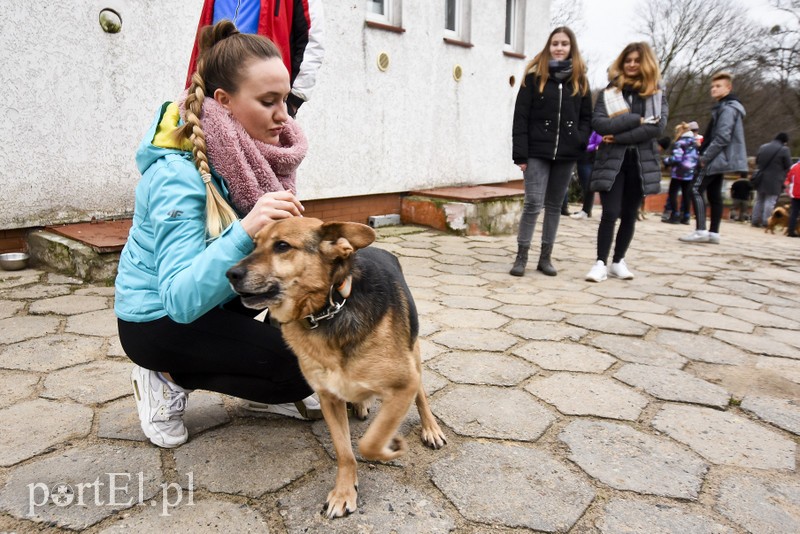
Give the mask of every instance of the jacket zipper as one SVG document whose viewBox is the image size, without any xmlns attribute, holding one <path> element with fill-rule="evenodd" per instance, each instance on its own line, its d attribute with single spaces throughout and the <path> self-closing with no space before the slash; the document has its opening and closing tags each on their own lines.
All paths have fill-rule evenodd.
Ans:
<svg viewBox="0 0 800 534">
<path fill-rule="evenodd" d="M 555 160 L 557 155 L 557 151 L 559 142 L 560 132 L 560 123 L 562 103 L 562 98 L 563 90 L 562 92 L 563 82 L 559 82 L 558 88 L 559 94 L 558 108 L 557 123 L 556 136 L 554 149 L 553 156 L 553 160 Z"/>
</svg>

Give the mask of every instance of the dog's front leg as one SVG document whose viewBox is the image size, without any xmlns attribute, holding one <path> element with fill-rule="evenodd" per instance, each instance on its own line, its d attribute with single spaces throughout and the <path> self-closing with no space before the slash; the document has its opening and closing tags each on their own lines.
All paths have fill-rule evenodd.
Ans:
<svg viewBox="0 0 800 534">
<path fill-rule="evenodd" d="M 403 437 L 396 434 L 397 429 L 406 415 L 415 395 L 419 382 L 417 381 L 401 389 L 397 389 L 384 393 L 380 410 L 372 423 L 359 442 L 359 451 L 366 460 L 390 461 L 396 459 L 407 451 L 407 445 Z"/>
<path fill-rule="evenodd" d="M 320 403 L 324 418 L 328 426 L 337 460 L 337 474 L 334 488 L 328 494 L 323 514 L 331 519 L 345 516 L 355 511 L 357 507 L 357 463 L 352 449 L 350 432 L 345 401 L 329 393 L 319 392 Z"/>
</svg>

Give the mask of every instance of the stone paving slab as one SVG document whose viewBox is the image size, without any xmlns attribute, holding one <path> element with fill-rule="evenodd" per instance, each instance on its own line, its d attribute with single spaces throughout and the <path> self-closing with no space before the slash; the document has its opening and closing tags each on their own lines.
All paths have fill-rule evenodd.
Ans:
<svg viewBox="0 0 800 534">
<path fill-rule="evenodd" d="M 618 380 L 632 386 L 640 388 L 655 397 L 664 400 L 706 405 L 721 408 L 727 406 L 731 395 L 721 387 L 695 377 L 681 370 L 635 364 L 626 364 L 612 376 Z"/>
<path fill-rule="evenodd" d="M 750 468 L 795 470 L 797 445 L 790 439 L 746 419 L 738 415 L 706 408 L 675 405 L 666 405 L 653 419 L 653 426 L 673 438 L 685 444 L 713 463 Z"/>
<path fill-rule="evenodd" d="M 53 317 L 19 316 L 15 316 L 9 318 L 0 320 L 0 345 L 5 344 L 12 344 L 38 337 L 56 333 L 60 323 L 60 319 Z"/>
<path fill-rule="evenodd" d="M 770 397 L 746 396 L 741 403 L 741 408 L 746 411 L 754 414 L 759 418 L 796 435 L 800 436 L 800 400 L 781 399 Z"/>
<path fill-rule="evenodd" d="M 412 227 L 380 228 L 378 245 L 398 253 L 421 314 L 420 329 L 424 387 L 449 443 L 435 452 L 419 441 L 420 421 L 413 405 L 397 431 L 408 442 L 408 454 L 386 465 L 359 461 L 359 511 L 334 522 L 318 515 L 336 472 L 328 426 L 246 411 L 240 399 L 193 391 L 186 416 L 190 442 L 174 450 L 158 450 L 143 438 L 127 382 L 129 363 L 116 336 L 112 287 L 33 269 L 0 276 L 0 502 L 25 468 L 64 474 L 90 450 L 98 469 L 127 469 L 138 453 L 158 462 L 147 468 L 157 492 L 141 506 L 101 514 L 87 531 L 203 529 L 222 524 L 231 532 L 455 532 L 467 534 L 541 532 L 605 533 L 797 532 L 797 407 L 800 402 L 800 327 L 795 311 L 800 303 L 800 252 L 792 239 L 769 239 L 746 225 L 724 224 L 725 242 L 720 246 L 688 246 L 676 240 L 681 233 L 651 217 L 639 223 L 629 256 L 637 279 L 590 284 L 582 278 L 592 262 L 598 220 L 562 220 L 557 243 L 558 277 L 545 277 L 532 268 L 521 278 L 508 275 L 516 250 L 516 236 L 458 237 Z M 42 523 L 0 509 L 0 531 L 68 533 L 72 518 L 53 505 L 51 518 Z M 349 420 L 354 446 L 375 418 L 377 403 L 367 422 Z M 158 514 L 163 496 L 183 496 L 168 518 Z"/>
<path fill-rule="evenodd" d="M 540 341 L 529 343 L 512 351 L 516 355 L 526 359 L 545 369 L 553 371 L 566 371 L 596 373 L 602 373 L 618 360 L 591 347 L 575 343 L 563 342 Z"/>
<path fill-rule="evenodd" d="M 0 346 L 0 367 L 8 369 L 15 369 L 38 372 L 47 372 L 89 362 L 102 356 L 103 339 L 93 337 L 84 337 L 68 334 L 56 334 L 27 340 L 4 347 Z"/>
<path fill-rule="evenodd" d="M 495 443 L 470 442 L 465 444 L 449 457 L 435 462 L 431 469 L 433 481 L 465 518 L 481 523 L 488 523 L 511 527 L 524 527 L 546 532 L 566 532 L 577 520 L 594 498 L 595 492 L 585 479 L 545 452 L 535 449 Z"/>
<path fill-rule="evenodd" d="M 328 493 L 332 489 L 335 477 L 333 470 L 326 470 L 299 489 L 281 494 L 278 501 L 279 513 L 284 520 L 289 534 L 303 534 L 311 532 L 322 532 L 334 534 L 347 534 L 365 532 L 394 532 L 399 534 L 446 533 L 454 531 L 455 523 L 451 512 L 446 510 L 430 495 L 402 481 L 402 476 L 386 466 L 372 466 L 372 469 L 362 469 L 359 478 L 359 488 L 356 513 L 333 521 L 324 518 L 320 513 Z"/>
<path fill-rule="evenodd" d="M 26 519 L 39 523 L 52 524 L 76 530 L 80 530 L 93 525 L 119 511 L 130 508 L 153 498 L 158 490 L 162 475 L 158 450 L 151 448 L 137 448 L 104 444 L 96 444 L 85 448 L 79 447 L 71 448 L 13 469 L 0 497 L 0 509 L 19 519 Z"/>
<path fill-rule="evenodd" d="M 0 409 L 17 403 L 17 401 L 28 398 L 33 394 L 40 379 L 38 375 L 16 371 L 10 371 L 0 370 Z"/>
<path fill-rule="evenodd" d="M 467 436 L 526 441 L 533 441 L 540 437 L 555 420 L 554 414 L 523 391 L 494 387 L 461 385 L 440 393 L 432 402 L 433 412 L 448 426 L 452 428 L 459 434 Z"/>
<path fill-rule="evenodd" d="M 270 421 L 263 425 L 248 424 L 223 428 L 201 434 L 176 450 L 174 454 L 176 468 L 181 475 L 180 482 L 183 487 L 188 489 L 187 473 L 193 473 L 194 488 L 203 488 L 211 491 L 256 498 L 267 492 L 273 492 L 286 486 L 310 472 L 323 453 L 307 430 L 308 423 L 299 422 L 288 424 L 284 419 L 278 423 Z"/>
<path fill-rule="evenodd" d="M 649 400 L 631 389 L 607 377 L 581 374 L 557 373 L 548 377 L 534 380 L 524 388 L 541 399 L 555 406 L 563 415 L 590 415 L 613 419 L 636 420 Z"/>
<path fill-rule="evenodd" d="M 589 340 L 590 344 L 607 352 L 616 358 L 630 362 L 672 368 L 681 368 L 686 364 L 687 360 L 675 352 L 654 342 L 635 338 L 627 338 L 609 335 L 601 335 Z"/>
<path fill-rule="evenodd" d="M 144 507 L 142 512 L 122 518 L 112 526 L 101 530 L 99 534 L 123 534 L 133 532 L 174 532 L 178 531 L 189 532 L 236 532 L 257 534 L 268 534 L 270 530 L 267 523 L 258 511 L 235 503 L 214 499 L 193 499 L 192 503 L 174 507 L 162 506 L 160 502 L 156 506 Z M 177 501 L 177 496 L 169 496 L 166 503 L 170 504 Z"/>
<path fill-rule="evenodd" d="M 467 384 L 507 386 L 514 386 L 536 373 L 536 369 L 525 362 L 513 357 L 494 353 L 470 352 L 450 352 L 437 358 L 435 362 L 429 364 L 430 368 L 439 372 L 453 382 Z"/>
<path fill-rule="evenodd" d="M 7 467 L 45 452 L 55 445 L 86 436 L 91 428 L 93 413 L 91 409 L 77 404 L 37 399 L 18 403 L 0 410 L 0 420 L 4 429 L 21 429 L 25 431 L 12 432 L 4 430 L 3 438 L 0 442 L 0 466 Z"/>
<path fill-rule="evenodd" d="M 559 439 L 570 447 L 570 458 L 590 476 L 613 488 L 647 494 L 694 500 L 698 498 L 703 479 L 708 467 L 699 456 L 682 448 L 670 440 L 647 435 L 622 424 L 578 420 L 571 423 L 559 434 Z"/>
<path fill-rule="evenodd" d="M 725 478 L 719 488 L 715 508 L 725 516 L 752 533 L 789 534 L 800 532 L 800 482 L 796 476 L 772 476 L 765 474 L 756 474 L 738 473 Z"/>
<path fill-rule="evenodd" d="M 615 499 L 607 504 L 604 509 L 605 515 L 598 523 L 598 528 L 602 534 L 679 534 L 683 533 L 692 534 L 734 534 L 734 530 L 717 522 L 713 518 L 700 514 L 692 513 L 688 514 L 684 508 L 677 506 L 665 504 L 656 505 L 640 501 L 624 499 Z"/>
</svg>

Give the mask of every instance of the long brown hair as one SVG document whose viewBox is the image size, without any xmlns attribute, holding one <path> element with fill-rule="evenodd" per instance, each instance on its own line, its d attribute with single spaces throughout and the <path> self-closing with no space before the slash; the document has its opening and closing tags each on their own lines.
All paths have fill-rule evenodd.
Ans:
<svg viewBox="0 0 800 534">
<path fill-rule="evenodd" d="M 634 42 L 627 45 L 611 65 L 609 69 L 609 81 L 620 90 L 626 85 L 630 86 L 638 92 L 642 97 L 651 96 L 658 92 L 661 79 L 660 70 L 656 56 L 649 44 L 645 42 Z M 640 74 L 635 78 L 628 78 L 624 72 L 625 59 L 633 52 L 638 52 L 640 63 Z"/>
<path fill-rule="evenodd" d="M 586 74 L 586 67 L 579 50 L 574 32 L 569 28 L 565 26 L 561 26 L 552 30 L 548 37 L 544 47 L 527 65 L 525 69 L 525 74 L 532 73 L 539 77 L 539 91 L 542 92 L 549 77 L 549 62 L 552 58 L 550 51 L 550 44 L 554 35 L 561 33 L 566 34 L 570 41 L 570 52 L 569 56 L 572 61 L 572 73 L 571 78 L 573 89 L 573 95 L 585 95 L 589 90 L 589 83 Z M 525 86 L 525 80 L 523 79 L 522 85 Z"/>
<path fill-rule="evenodd" d="M 234 24 L 228 20 L 223 20 L 212 26 L 205 26 L 199 33 L 197 68 L 193 75 L 184 106 L 186 123 L 178 130 L 178 136 L 189 139 L 193 146 L 192 150 L 195 164 L 206 187 L 206 229 L 208 236 L 212 239 L 219 236 L 225 228 L 239 217 L 211 182 L 211 170 L 208 162 L 206 141 L 201 119 L 202 106 L 206 95 L 212 96 L 218 88 L 235 95 L 242 80 L 243 72 L 251 59 L 262 59 L 281 58 L 280 52 L 276 45 L 264 37 L 257 35 L 239 33 Z"/>
<path fill-rule="evenodd" d="M 685 122 L 681 122 L 675 126 L 674 130 L 675 134 L 674 141 L 676 141 L 687 132 L 690 131 L 689 124 Z"/>
</svg>

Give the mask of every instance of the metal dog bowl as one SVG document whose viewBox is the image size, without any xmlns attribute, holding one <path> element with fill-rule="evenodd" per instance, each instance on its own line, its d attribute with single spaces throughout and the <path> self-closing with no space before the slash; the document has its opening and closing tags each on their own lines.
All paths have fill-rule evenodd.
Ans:
<svg viewBox="0 0 800 534">
<path fill-rule="evenodd" d="M 29 258 L 29 254 L 22 252 L 12 252 L 0 254 L 0 268 L 9 271 L 21 270 L 27 267 Z"/>
</svg>

